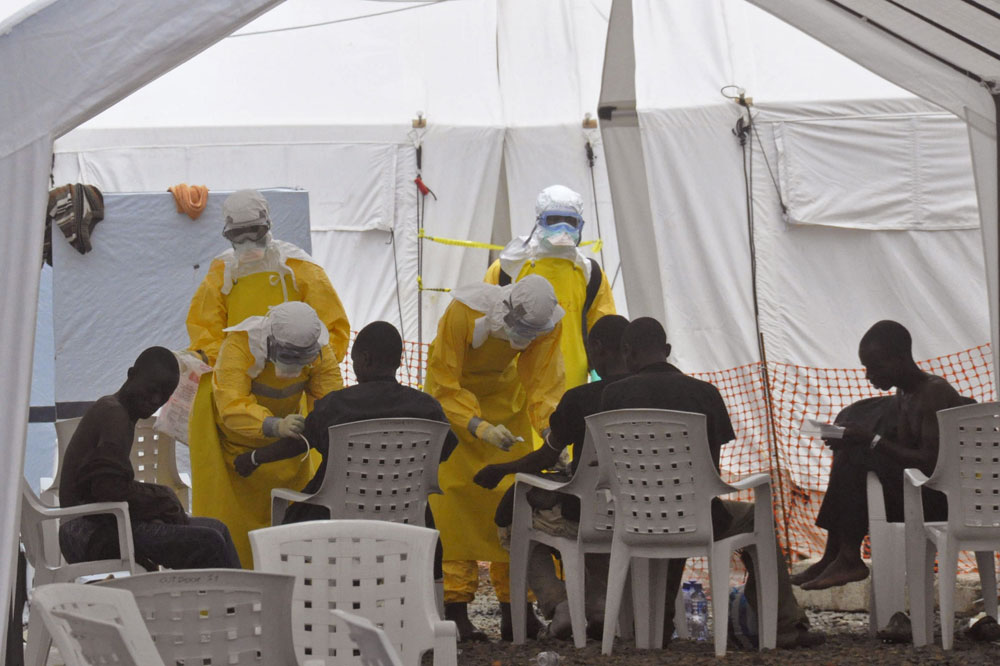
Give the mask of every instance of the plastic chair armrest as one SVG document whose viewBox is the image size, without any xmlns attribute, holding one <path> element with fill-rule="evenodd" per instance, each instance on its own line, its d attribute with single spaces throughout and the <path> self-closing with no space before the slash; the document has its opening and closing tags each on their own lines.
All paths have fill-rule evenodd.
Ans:
<svg viewBox="0 0 1000 666">
<path fill-rule="evenodd" d="M 432 622 L 433 636 L 433 660 L 434 666 L 457 666 L 457 640 L 458 634 L 456 625 L 453 621 L 437 620 Z"/>
<path fill-rule="evenodd" d="M 292 502 L 303 502 L 311 499 L 315 495 L 300 492 L 285 488 L 276 488 L 271 491 L 272 499 L 283 499 Z"/>
<path fill-rule="evenodd" d="M 572 483 L 572 480 L 568 481 L 552 481 L 531 474 L 517 473 L 515 476 L 515 482 L 542 489 L 552 491 L 560 491 Z"/>
<path fill-rule="evenodd" d="M 271 518 L 272 526 L 281 524 L 288 506 L 293 502 L 306 502 L 315 495 L 300 492 L 285 488 L 274 488 L 271 492 L 272 503 Z"/>
<path fill-rule="evenodd" d="M 135 573 L 134 548 L 129 511 L 127 502 L 99 502 L 68 507 L 48 508 L 43 510 L 44 520 L 62 519 L 94 515 L 110 514 L 115 517 L 117 530 L 120 558 L 124 562 L 131 573 Z"/>
<path fill-rule="evenodd" d="M 743 478 L 729 484 L 728 485 L 734 491 L 746 490 L 747 489 L 756 488 L 764 484 L 770 484 L 771 480 L 770 475 L 766 473 L 758 473 Z"/>
<path fill-rule="evenodd" d="M 869 522 L 886 522 L 886 515 L 884 498 L 882 485 L 876 473 L 871 471 L 867 472 L 866 485 L 867 504 L 869 517 Z"/>
<path fill-rule="evenodd" d="M 924 524 L 924 517 L 921 487 L 929 478 L 918 469 L 914 468 L 906 468 L 904 472 L 903 497 L 904 501 L 904 514 L 905 536 L 908 547 L 914 547 L 915 544 L 922 543 Z"/>
<path fill-rule="evenodd" d="M 904 478 L 910 484 L 915 487 L 919 487 L 925 484 L 930 479 L 923 472 L 916 468 L 908 468 L 904 470 Z"/>
</svg>

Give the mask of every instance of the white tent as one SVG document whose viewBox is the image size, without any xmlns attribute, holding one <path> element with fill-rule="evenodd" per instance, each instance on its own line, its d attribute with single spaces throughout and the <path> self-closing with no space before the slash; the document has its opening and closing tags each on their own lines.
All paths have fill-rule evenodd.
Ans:
<svg viewBox="0 0 1000 666">
<path fill-rule="evenodd" d="M 0 333 L 9 343 L 0 367 L 12 387 L 0 417 L 11 443 L 0 532 L 0 571 L 8 572 L 17 522 L 17 471 L 22 460 L 45 190 L 55 139 L 54 181 L 87 181 L 109 192 L 160 191 L 182 181 L 218 190 L 296 185 L 309 190 L 314 249 L 344 299 L 354 328 L 379 317 L 400 324 L 407 339 L 429 341 L 447 296 L 425 291 L 423 313 L 417 313 L 417 144 L 422 147 L 421 177 L 437 196 L 421 208 L 427 235 L 499 243 L 531 228 L 533 195 L 543 186 L 560 181 L 584 193 L 588 203 L 588 238 L 596 237 L 599 216 L 606 271 L 613 277 L 625 248 L 615 298 L 633 315 L 653 315 L 665 320 L 678 364 L 691 371 L 717 371 L 760 364 L 763 339 L 768 357 L 793 367 L 854 368 L 856 343 L 865 328 L 879 318 L 897 318 L 914 330 L 918 358 L 938 357 L 996 342 L 996 302 L 996 197 L 995 116 L 989 90 L 965 75 L 995 81 L 996 57 L 950 34 L 966 35 L 981 47 L 999 43 L 996 0 L 873 0 L 786 2 L 751 1 L 804 30 L 804 34 L 742 0 L 457 0 L 443 3 L 313 2 L 290 0 L 227 38 L 223 38 L 277 2 L 125 3 L 61 0 L 36 6 L 0 27 L 0 158 L 0 198 L 11 219 L 0 256 L 7 284 L 23 285 L 4 300 Z M 488 260 L 485 251 L 424 242 L 422 279 L 427 287 L 448 287 L 480 278 Z M 722 94 L 728 84 L 755 98 L 746 157 L 731 129 L 748 111 Z M 752 171 L 753 232 L 748 231 L 745 163 Z M 584 117 L 601 109 L 601 132 L 583 127 Z M 593 172 L 585 159 L 588 140 L 597 153 Z M 0 599 L 8 595 L 10 577 L 0 576 Z M 426 128 L 411 127 L 418 110 L 427 120 Z M 916 17 L 924 10 L 943 31 Z"/>
</svg>

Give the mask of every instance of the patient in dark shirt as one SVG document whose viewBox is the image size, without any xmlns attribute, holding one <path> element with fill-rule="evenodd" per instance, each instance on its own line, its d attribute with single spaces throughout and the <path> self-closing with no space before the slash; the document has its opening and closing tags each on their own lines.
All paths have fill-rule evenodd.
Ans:
<svg viewBox="0 0 1000 666">
<path fill-rule="evenodd" d="M 178 383 L 179 371 L 176 359 L 172 352 L 162 347 L 152 347 L 143 351 L 129 370 L 126 381 L 116 393 L 98 399 L 83 416 L 66 450 L 60 487 L 60 504 L 65 507 L 98 502 L 128 502 L 136 561 L 147 567 L 163 566 L 176 569 L 217 567 L 238 568 L 240 563 L 226 526 L 213 518 L 188 517 L 172 489 L 161 485 L 136 481 L 130 455 L 137 420 L 149 417 L 166 402 Z M 115 520 L 110 514 L 77 518 L 62 524 L 59 532 L 60 546 L 66 560 L 71 563 L 120 557 Z"/>
</svg>

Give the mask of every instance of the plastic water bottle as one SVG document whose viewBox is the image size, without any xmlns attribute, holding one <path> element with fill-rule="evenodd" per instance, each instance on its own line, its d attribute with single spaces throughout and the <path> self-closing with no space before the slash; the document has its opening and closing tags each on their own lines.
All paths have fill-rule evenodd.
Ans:
<svg viewBox="0 0 1000 666">
<path fill-rule="evenodd" d="M 690 581 L 682 583 L 682 591 L 684 603 L 685 615 L 684 620 L 688 629 L 689 636 L 693 635 L 692 632 L 693 627 L 692 622 L 693 610 L 691 598 L 694 581 Z M 677 636 L 676 629 L 673 637 Z M 675 628 L 678 620 L 675 619 Z"/>
<path fill-rule="evenodd" d="M 692 610 L 690 626 L 691 639 L 698 641 L 706 641 L 708 637 L 708 607 L 701 583 L 694 582 L 692 587 L 691 600 Z"/>
<path fill-rule="evenodd" d="M 543 651 L 537 655 L 532 662 L 538 666 L 557 666 L 561 662 L 561 658 L 559 654 L 553 651 Z"/>
</svg>

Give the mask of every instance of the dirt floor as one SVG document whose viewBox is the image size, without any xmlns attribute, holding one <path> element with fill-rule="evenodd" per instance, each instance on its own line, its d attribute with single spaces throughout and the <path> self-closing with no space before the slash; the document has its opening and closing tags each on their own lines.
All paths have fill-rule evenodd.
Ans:
<svg viewBox="0 0 1000 666">
<path fill-rule="evenodd" d="M 665 650 L 640 650 L 620 640 L 616 641 L 612 656 L 601 656 L 599 641 L 590 640 L 583 650 L 574 649 L 572 642 L 552 639 L 530 641 L 521 647 L 500 641 L 498 606 L 484 571 L 481 572 L 480 594 L 470 608 L 471 620 L 491 637 L 491 643 L 464 643 L 459 645 L 460 652 L 458 662 L 462 666 L 529 666 L 535 663 L 534 658 L 540 651 L 556 651 L 561 657 L 560 666 L 582 665 L 631 666 L 648 666 L 656 664 L 794 664 L 798 666 L 815 665 L 819 666 L 865 664 L 1000 664 L 1000 644 L 972 642 L 956 631 L 955 649 L 946 653 L 940 647 L 940 635 L 935 636 L 939 646 L 917 649 L 908 644 L 885 644 L 868 636 L 868 613 L 822 612 L 807 611 L 814 630 L 823 633 L 827 639 L 825 644 L 816 648 L 769 651 L 763 652 L 730 649 L 722 660 L 716 660 L 711 642 L 673 640 Z M 968 618 L 958 618 L 955 624 L 966 627 Z"/>
</svg>

